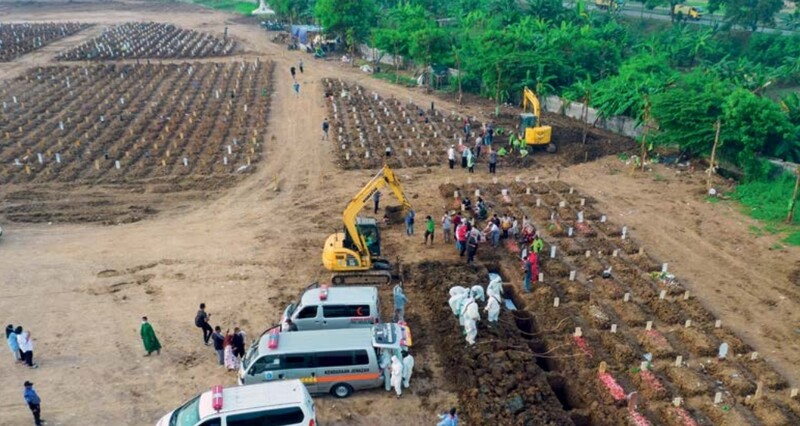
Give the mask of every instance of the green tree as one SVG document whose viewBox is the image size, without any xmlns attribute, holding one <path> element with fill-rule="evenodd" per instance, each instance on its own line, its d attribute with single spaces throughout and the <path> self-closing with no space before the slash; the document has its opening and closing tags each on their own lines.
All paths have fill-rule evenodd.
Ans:
<svg viewBox="0 0 800 426">
<path fill-rule="evenodd" d="M 731 25 L 738 25 L 756 32 L 758 25 L 773 25 L 775 16 L 783 6 L 783 0 L 710 0 L 708 4 L 709 10 L 712 13 L 720 9 L 723 5 L 725 9 L 725 21 Z"/>
<path fill-rule="evenodd" d="M 793 129 L 786 114 L 781 110 L 780 106 L 767 98 L 761 97 L 746 89 L 738 88 L 733 91 L 727 96 L 722 106 L 723 115 L 722 120 L 725 125 L 725 142 L 722 147 L 722 156 L 731 159 L 744 170 L 747 179 L 757 179 L 764 178 L 766 171 L 757 155 L 766 151 L 773 151 L 784 142 L 787 135 L 791 135 Z"/>
<path fill-rule="evenodd" d="M 314 9 L 314 15 L 326 32 L 335 34 L 345 39 L 351 52 L 356 44 L 364 40 L 369 33 L 371 27 L 375 26 L 376 6 L 374 0 L 317 0 Z"/>
<path fill-rule="evenodd" d="M 310 19 L 313 15 L 313 0 L 271 0 L 269 3 L 272 8 L 278 13 L 278 15 L 287 19 L 292 23 Z"/>
</svg>

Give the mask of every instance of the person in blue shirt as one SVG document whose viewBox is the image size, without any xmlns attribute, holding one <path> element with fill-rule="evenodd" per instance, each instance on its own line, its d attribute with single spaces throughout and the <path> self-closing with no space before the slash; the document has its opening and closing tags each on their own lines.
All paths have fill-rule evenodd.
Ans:
<svg viewBox="0 0 800 426">
<path fill-rule="evenodd" d="M 443 414 L 438 417 L 442 420 L 436 426 L 458 426 L 458 417 L 456 413 L 456 408 L 451 408 L 449 413 Z"/>
<path fill-rule="evenodd" d="M 407 236 L 413 236 L 414 234 L 414 225 L 415 213 L 413 209 L 410 209 L 407 214 L 405 218 L 406 232 Z"/>
<path fill-rule="evenodd" d="M 42 426 L 42 421 L 40 417 L 40 405 L 41 401 L 37 393 L 33 388 L 33 383 L 26 381 L 24 383 L 24 398 L 29 407 L 32 412 L 36 426 Z"/>
</svg>

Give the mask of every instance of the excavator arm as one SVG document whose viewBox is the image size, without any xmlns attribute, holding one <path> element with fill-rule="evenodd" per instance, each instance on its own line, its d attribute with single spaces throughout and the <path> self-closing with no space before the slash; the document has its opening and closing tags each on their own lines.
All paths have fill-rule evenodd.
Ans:
<svg viewBox="0 0 800 426">
<path fill-rule="evenodd" d="M 537 96 L 527 87 L 524 87 L 523 111 L 528 112 L 529 108 L 531 108 L 532 112 L 537 118 L 540 117 L 540 104 Z"/>
<path fill-rule="evenodd" d="M 356 247 L 358 252 L 362 254 L 369 252 L 363 238 L 359 233 L 356 224 L 358 214 L 372 199 L 374 193 L 382 188 L 387 186 L 391 189 L 398 201 L 402 203 L 404 211 L 410 209 L 411 205 L 405 195 L 401 184 L 397 178 L 394 172 L 388 165 L 384 165 L 382 170 L 377 173 L 349 202 L 343 214 L 343 221 L 347 235 Z"/>
</svg>

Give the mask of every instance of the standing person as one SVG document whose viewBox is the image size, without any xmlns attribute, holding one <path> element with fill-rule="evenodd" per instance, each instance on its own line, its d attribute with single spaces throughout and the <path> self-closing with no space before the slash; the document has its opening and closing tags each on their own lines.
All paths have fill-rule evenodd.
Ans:
<svg viewBox="0 0 800 426">
<path fill-rule="evenodd" d="M 491 240 L 493 248 L 499 245 L 500 234 L 500 230 L 495 221 L 490 221 L 484 229 L 484 234 Z"/>
<path fill-rule="evenodd" d="M 487 304 L 484 310 L 487 312 L 487 318 L 489 322 L 489 326 L 492 327 L 497 323 L 499 317 L 500 309 L 500 296 L 493 291 L 488 293 L 488 299 Z"/>
<path fill-rule="evenodd" d="M 322 124 L 323 136 L 322 140 L 328 140 L 328 136 L 330 125 L 328 119 L 329 118 L 325 118 Z"/>
<path fill-rule="evenodd" d="M 34 419 L 35 425 L 40 426 L 43 422 L 40 417 L 41 406 L 41 399 L 33 388 L 33 383 L 29 381 L 24 381 L 24 393 L 23 395 L 26 402 L 33 415 Z"/>
<path fill-rule="evenodd" d="M 475 160 L 475 156 L 471 155 L 470 154 L 467 158 L 467 162 L 468 172 L 470 173 L 474 173 Z"/>
<path fill-rule="evenodd" d="M 442 218 L 442 222 L 443 238 L 444 243 L 449 243 L 452 235 L 452 221 L 448 212 L 445 212 Z"/>
<path fill-rule="evenodd" d="M 293 85 L 293 89 L 296 95 L 296 97 L 300 97 L 299 96 L 300 85 L 299 82 L 295 81 Z"/>
<path fill-rule="evenodd" d="M 38 368 L 38 365 L 33 363 L 33 351 L 34 345 L 29 331 L 25 330 L 19 325 L 15 330 L 16 337 L 18 346 L 22 359 L 29 368 Z"/>
<path fill-rule="evenodd" d="M 466 249 L 468 233 L 469 233 L 469 227 L 467 223 L 463 222 L 459 224 L 456 230 L 456 244 L 459 251 L 459 256 L 462 257 L 464 256 Z"/>
<path fill-rule="evenodd" d="M 474 226 L 470 231 L 468 235 L 466 243 L 467 249 L 467 263 L 470 264 L 473 262 L 478 249 L 479 242 L 480 236 L 480 232 Z"/>
<path fill-rule="evenodd" d="M 391 384 L 394 388 L 399 399 L 402 393 L 403 369 L 403 365 L 400 361 L 397 356 L 391 356 Z"/>
<path fill-rule="evenodd" d="M 468 118 L 465 118 L 464 123 L 463 129 L 466 137 L 468 138 L 470 134 L 470 123 Z"/>
<path fill-rule="evenodd" d="M 378 190 L 376 190 L 372 197 L 373 198 L 374 206 L 374 214 L 377 214 L 379 209 L 380 197 L 381 199 L 382 193 Z"/>
<path fill-rule="evenodd" d="M 214 349 L 217 355 L 219 365 L 224 365 L 224 344 L 225 336 L 221 332 L 221 326 L 216 326 L 213 333 L 211 337 L 213 344 Z"/>
<path fill-rule="evenodd" d="M 407 236 L 413 236 L 414 234 L 414 227 L 415 213 L 413 209 L 409 209 L 408 213 L 407 213 L 405 218 L 406 232 Z"/>
<path fill-rule="evenodd" d="M 537 254 L 537 257 L 543 249 L 544 246 L 543 241 L 539 234 L 537 233 L 534 238 L 533 242 L 532 242 L 530 247 L 533 252 Z"/>
<path fill-rule="evenodd" d="M 11 323 L 6 328 L 6 338 L 8 346 L 17 362 L 22 362 L 22 357 L 17 340 L 17 336 Z"/>
<path fill-rule="evenodd" d="M 463 145 L 463 149 L 461 151 L 461 168 L 467 168 L 468 161 L 468 157 L 472 154 L 471 153 L 468 147 L 464 146 Z"/>
<path fill-rule="evenodd" d="M 493 141 L 493 137 L 494 131 L 493 124 L 490 122 L 487 127 L 486 134 L 486 145 L 491 145 Z"/>
<path fill-rule="evenodd" d="M 454 168 L 456 156 L 455 158 L 455 152 L 454 145 L 451 145 L 449 149 L 447 151 L 449 167 L 452 170 Z"/>
<path fill-rule="evenodd" d="M 298 64 L 299 69 L 301 73 L 301 75 L 304 71 L 304 65 L 302 59 L 301 59 Z"/>
<path fill-rule="evenodd" d="M 385 390 L 390 392 L 391 386 L 391 360 L 392 356 L 388 348 L 382 348 L 381 351 L 380 362 L 379 366 L 383 374 Z"/>
<path fill-rule="evenodd" d="M 290 68 L 290 72 L 293 80 L 295 79 L 296 71 L 294 66 L 293 66 L 291 67 Z"/>
<path fill-rule="evenodd" d="M 209 344 L 209 340 L 213 332 L 213 328 L 210 326 L 209 321 L 210 314 L 206 313 L 205 310 L 206 306 L 205 303 L 200 303 L 198 311 L 195 318 L 195 323 L 196 327 L 201 328 L 203 333 L 203 337 L 204 343 L 207 347 Z"/>
<path fill-rule="evenodd" d="M 232 339 L 232 348 L 234 356 L 238 358 L 243 358 L 245 355 L 245 333 L 238 327 L 234 327 L 234 333 Z"/>
<path fill-rule="evenodd" d="M 395 322 L 404 322 L 405 305 L 407 304 L 408 300 L 404 292 L 402 286 L 402 282 L 394 287 L 393 292 L 395 314 L 394 318 Z"/>
<path fill-rule="evenodd" d="M 524 290 L 527 294 L 531 292 L 531 282 L 534 282 L 538 280 L 538 258 L 535 252 L 531 251 L 528 255 L 523 261 L 523 269 L 525 273 L 524 280 Z"/>
<path fill-rule="evenodd" d="M 424 234 L 425 244 L 426 246 L 430 237 L 430 244 L 433 245 L 434 241 L 434 230 L 435 228 L 434 221 L 429 214 L 426 218 L 426 229 Z"/>
<path fill-rule="evenodd" d="M 475 151 L 475 155 L 476 157 L 480 157 L 483 142 L 483 138 L 481 136 L 477 136 L 475 140 L 475 144 L 474 147 Z"/>
<path fill-rule="evenodd" d="M 497 156 L 497 151 L 496 151 L 491 147 L 490 146 L 489 157 L 489 173 L 492 174 L 496 174 Z"/>
<path fill-rule="evenodd" d="M 413 371 L 414 363 L 414 357 L 406 351 L 402 351 L 403 360 L 402 358 L 403 370 L 403 375 L 402 373 L 403 381 L 403 387 L 408 388 L 410 385 L 410 379 L 412 375 Z"/>
<path fill-rule="evenodd" d="M 228 371 L 233 371 L 238 370 L 238 360 L 234 353 L 232 341 L 233 341 L 233 336 L 228 328 L 224 337 L 223 344 L 224 360 L 225 366 Z"/>
<path fill-rule="evenodd" d="M 448 413 L 443 414 L 439 415 L 440 421 L 436 426 L 458 426 L 458 419 L 457 412 L 456 408 L 451 408 Z"/>
<path fill-rule="evenodd" d="M 480 315 L 477 303 L 474 299 L 469 299 L 466 304 L 462 309 L 464 320 L 464 324 L 466 335 L 465 337 L 467 342 L 470 346 L 474 345 L 477 335 L 477 323 L 480 319 Z"/>
<path fill-rule="evenodd" d="M 143 316 L 141 325 L 140 330 L 140 334 L 144 347 L 146 351 L 146 356 L 150 356 L 153 351 L 160 355 L 161 344 L 157 338 L 153 329 L 146 316 Z"/>
</svg>

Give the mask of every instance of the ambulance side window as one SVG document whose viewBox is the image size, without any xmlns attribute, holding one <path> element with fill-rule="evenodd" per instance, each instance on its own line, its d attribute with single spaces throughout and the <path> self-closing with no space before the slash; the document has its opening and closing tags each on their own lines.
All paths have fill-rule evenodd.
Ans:
<svg viewBox="0 0 800 426">
<path fill-rule="evenodd" d="M 266 371 L 271 370 L 275 370 L 280 367 L 279 356 L 264 356 L 256 361 L 250 369 L 248 374 L 253 375 L 260 374 Z"/>
<path fill-rule="evenodd" d="M 317 318 L 317 311 L 318 307 L 316 306 L 307 306 L 302 309 L 298 314 L 297 319 Z"/>
<path fill-rule="evenodd" d="M 199 425 L 200 426 L 221 426 L 221 419 L 217 418 L 218 419 L 211 419 L 204 422 Z"/>
</svg>

